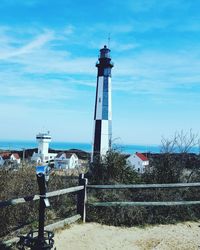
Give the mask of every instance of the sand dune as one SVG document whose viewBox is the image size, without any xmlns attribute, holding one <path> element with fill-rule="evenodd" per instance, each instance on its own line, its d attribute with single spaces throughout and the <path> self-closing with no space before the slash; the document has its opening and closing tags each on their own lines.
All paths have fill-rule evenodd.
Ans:
<svg viewBox="0 0 200 250">
<path fill-rule="evenodd" d="M 166 225 L 150 226 L 143 228 L 135 227 L 129 228 L 125 228 L 102 225 L 94 223 L 78 224 L 73 225 L 68 229 L 60 231 L 55 234 L 55 241 L 57 249 L 62 250 L 87 250 L 119 250 L 167 250 L 195 250 L 200 249 L 200 222 L 187 222 L 185 223 L 181 223 L 174 225 Z"/>
</svg>

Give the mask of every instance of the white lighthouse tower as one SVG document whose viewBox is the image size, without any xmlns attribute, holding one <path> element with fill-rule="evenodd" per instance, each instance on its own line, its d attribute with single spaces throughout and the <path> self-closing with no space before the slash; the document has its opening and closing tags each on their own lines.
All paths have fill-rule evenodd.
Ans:
<svg viewBox="0 0 200 250">
<path fill-rule="evenodd" d="M 47 133 L 40 133 L 36 135 L 36 139 L 38 143 L 38 152 L 36 153 L 34 152 L 31 158 L 31 160 L 36 162 L 39 163 L 45 163 L 49 161 L 54 159 L 56 155 L 55 153 L 49 153 L 49 144 L 51 141 L 51 136 L 49 132 Z"/>
<path fill-rule="evenodd" d="M 111 97 L 111 70 L 113 66 L 110 56 L 110 48 L 109 50 L 106 45 L 100 51 L 99 59 L 96 65 L 98 69 L 97 79 L 96 96 L 95 104 L 94 121 L 94 138 L 93 142 L 92 161 L 93 161 L 95 156 L 101 155 L 105 155 L 107 151 L 111 148 L 111 142 L 112 130 L 111 126 L 112 120 Z"/>
<path fill-rule="evenodd" d="M 41 155 L 42 160 L 44 163 L 45 158 L 47 158 L 49 154 L 48 152 L 49 148 L 49 144 L 51 141 L 51 136 L 48 131 L 48 133 L 40 133 L 36 135 L 36 139 L 38 142 L 38 154 Z"/>
</svg>

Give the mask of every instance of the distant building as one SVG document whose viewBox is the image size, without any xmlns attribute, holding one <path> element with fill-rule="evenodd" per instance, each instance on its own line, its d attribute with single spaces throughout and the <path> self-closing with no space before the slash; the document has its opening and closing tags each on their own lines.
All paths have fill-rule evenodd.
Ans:
<svg viewBox="0 0 200 250">
<path fill-rule="evenodd" d="M 57 169 L 71 169 L 75 168 L 79 166 L 79 160 L 76 154 L 74 153 L 67 153 L 61 152 L 57 154 L 54 160 L 54 168 Z"/>
<path fill-rule="evenodd" d="M 21 160 L 18 154 L 19 153 L 14 153 L 10 155 L 10 160 L 13 162 L 17 162 L 15 163 L 20 164 Z"/>
<path fill-rule="evenodd" d="M 48 131 L 48 133 L 38 133 L 40 134 L 36 135 L 36 139 L 38 142 L 38 153 L 34 152 L 31 158 L 31 161 L 33 161 L 37 163 L 37 164 L 42 163 L 46 163 L 54 159 L 56 155 L 55 153 L 50 153 L 48 152 L 49 148 L 49 144 L 51 141 L 51 136 Z"/>
<path fill-rule="evenodd" d="M 144 173 L 145 169 L 149 164 L 149 160 L 148 159 L 144 154 L 136 152 L 137 153 L 135 153 L 131 155 L 127 158 L 127 163 L 129 163 L 133 168 L 134 166 L 135 170 L 139 172 L 140 173 Z"/>
<path fill-rule="evenodd" d="M 2 155 L 0 155 L 0 166 L 3 166 L 5 161 L 4 160 Z"/>
<path fill-rule="evenodd" d="M 14 163 L 15 164 L 20 164 L 21 160 L 18 154 L 19 153 L 15 153 L 6 152 L 2 153 L 0 155 L 0 166 L 12 164 Z"/>
<path fill-rule="evenodd" d="M 9 152 L 3 152 L 2 154 L 1 152 L 1 157 L 2 161 L 1 159 L 2 167 L 4 164 L 4 166 L 9 164 L 10 162 L 10 157 L 11 153 Z"/>
</svg>

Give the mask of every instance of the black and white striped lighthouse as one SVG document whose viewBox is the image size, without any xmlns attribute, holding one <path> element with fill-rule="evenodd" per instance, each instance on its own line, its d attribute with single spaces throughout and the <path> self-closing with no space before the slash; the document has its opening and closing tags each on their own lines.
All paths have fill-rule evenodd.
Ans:
<svg viewBox="0 0 200 250">
<path fill-rule="evenodd" d="M 94 137 L 93 144 L 92 161 L 94 160 L 95 156 L 100 155 L 105 155 L 107 151 L 111 148 L 112 124 L 112 120 L 111 97 L 111 70 L 113 66 L 110 56 L 110 48 L 109 50 L 106 45 L 100 51 L 99 61 L 95 64 L 98 69 L 97 79 L 96 96 L 95 104 L 94 121 Z"/>
</svg>

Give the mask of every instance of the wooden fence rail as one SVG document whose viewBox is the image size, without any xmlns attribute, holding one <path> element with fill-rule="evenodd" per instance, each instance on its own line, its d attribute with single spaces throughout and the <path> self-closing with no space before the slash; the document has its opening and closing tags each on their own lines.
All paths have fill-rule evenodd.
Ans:
<svg viewBox="0 0 200 250">
<path fill-rule="evenodd" d="M 200 205 L 200 201 L 173 201 L 155 202 L 150 201 L 148 202 L 98 202 L 88 203 L 88 205 L 91 205 L 97 207 L 112 207 L 110 206 L 118 207 L 122 207 L 126 206 L 130 207 L 137 206 L 171 206 L 188 205 Z"/>
<path fill-rule="evenodd" d="M 108 201 L 106 202 L 88 202 L 87 204 L 91 206 L 98 207 L 122 207 L 126 206 L 130 207 L 137 206 L 170 206 L 191 205 L 200 205 L 200 201 L 148 201 L 136 202 L 132 201 L 116 202 Z M 116 185 L 87 185 L 88 190 L 89 189 L 139 189 L 145 189 L 166 188 L 185 188 L 200 187 L 200 183 L 199 182 L 195 183 L 179 183 L 159 184 L 136 184 L 126 185 L 122 184 Z"/>
<path fill-rule="evenodd" d="M 69 193 L 78 192 L 77 210 L 80 215 L 85 219 L 86 215 L 85 204 L 86 206 L 86 190 L 89 189 L 143 189 L 166 188 L 185 188 L 200 187 L 200 182 L 194 183 L 180 183 L 158 184 L 137 184 L 125 185 L 121 184 L 117 185 L 87 185 L 87 181 L 82 174 L 79 179 L 79 186 L 58 190 L 51 192 L 47 192 L 46 197 L 48 198 Z M 200 204 L 200 201 L 173 201 L 159 202 L 155 202 L 149 201 L 151 202 L 101 202 L 87 203 L 88 205 L 99 206 L 163 206 L 184 205 L 193 205 Z M 0 208 L 12 205 L 20 204 L 31 201 L 39 200 L 40 196 L 38 195 L 33 195 L 31 196 L 27 196 L 20 198 L 12 199 L 4 201 L 0 201 Z"/>
<path fill-rule="evenodd" d="M 127 185 L 123 184 L 113 185 L 87 185 L 87 188 L 90 189 L 141 189 L 158 188 L 178 188 L 195 187 L 200 187 L 200 183 L 198 182 L 196 183 L 178 183 L 160 184 L 135 184 Z"/>
<path fill-rule="evenodd" d="M 5 207 L 10 205 L 14 205 L 22 203 L 26 203 L 26 202 L 38 200 L 40 199 L 40 195 L 34 195 L 30 196 L 26 196 L 21 198 L 17 198 L 4 201 L 0 201 L 0 208 Z M 84 189 L 84 186 L 78 186 L 76 187 L 72 187 L 64 189 L 54 191 L 50 192 L 47 193 L 46 196 L 48 198 L 65 194 L 70 193 L 77 192 Z"/>
</svg>

